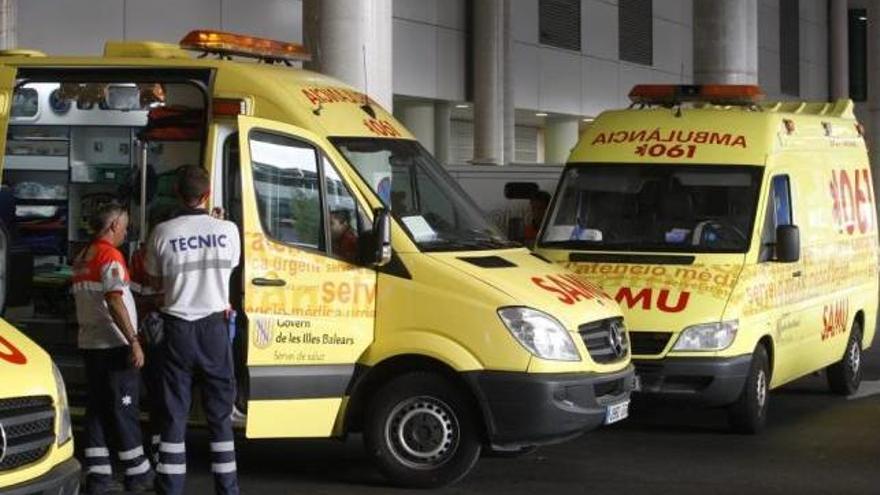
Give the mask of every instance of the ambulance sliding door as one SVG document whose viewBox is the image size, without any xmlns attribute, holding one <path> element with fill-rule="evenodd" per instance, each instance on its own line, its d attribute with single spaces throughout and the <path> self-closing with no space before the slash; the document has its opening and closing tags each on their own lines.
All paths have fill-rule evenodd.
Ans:
<svg viewBox="0 0 880 495">
<path fill-rule="evenodd" d="M 0 66 L 0 151 L 6 150 L 6 143 L 9 120 L 11 115 L 12 101 L 15 84 L 16 71 L 15 68 Z M 7 236 L 7 230 L 0 229 L 0 312 L 4 311 L 8 287 L 7 258 L 10 239 Z M 4 164 L 5 152 L 0 152 L 0 178 L 2 178 L 2 173 Z M 11 226 L 2 226 L 8 228 Z"/>
<path fill-rule="evenodd" d="M 333 435 L 358 358 L 373 339 L 377 274 L 374 269 L 357 264 L 358 237 L 365 220 L 360 205 L 316 144 L 316 137 L 303 129 L 263 119 L 240 116 L 239 127 L 243 212 L 243 257 L 244 307 L 248 322 L 248 365 L 250 377 L 246 432 L 250 438 L 289 437 L 325 437 Z"/>
</svg>

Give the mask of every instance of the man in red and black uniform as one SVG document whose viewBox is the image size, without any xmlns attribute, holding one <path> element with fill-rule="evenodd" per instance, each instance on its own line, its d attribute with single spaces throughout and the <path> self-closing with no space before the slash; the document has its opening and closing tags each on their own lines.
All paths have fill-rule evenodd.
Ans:
<svg viewBox="0 0 880 495">
<path fill-rule="evenodd" d="M 332 247 L 332 253 L 351 263 L 356 262 L 358 257 L 358 237 L 351 225 L 351 213 L 347 210 L 336 210 L 330 212 L 330 223 Z"/>
<path fill-rule="evenodd" d="M 117 248 L 126 238 L 129 218 L 126 211 L 115 202 L 99 207 L 90 223 L 95 235 L 94 241 L 75 259 L 73 283 L 79 329 L 78 343 L 84 357 L 88 389 L 85 456 L 86 472 L 86 493 L 97 494 L 109 492 L 112 484 L 112 469 L 107 440 L 108 436 L 117 440 L 117 455 L 125 467 L 125 483 L 127 491 L 144 491 L 151 488 L 153 475 L 150 464 L 145 456 L 139 422 L 139 370 L 144 364 L 144 355 L 137 337 L 136 326 L 137 319 L 135 305 L 130 289 L 130 280 L 124 257 Z"/>
</svg>

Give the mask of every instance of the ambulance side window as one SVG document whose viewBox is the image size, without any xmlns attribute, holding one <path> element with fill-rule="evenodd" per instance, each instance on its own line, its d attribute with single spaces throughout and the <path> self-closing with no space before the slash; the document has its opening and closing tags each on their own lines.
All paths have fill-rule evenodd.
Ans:
<svg viewBox="0 0 880 495">
<path fill-rule="evenodd" d="M 323 166 L 330 236 L 330 255 L 355 264 L 359 258 L 359 240 L 365 221 L 360 212 L 355 199 L 336 170 L 329 161 L 326 157 L 323 161 Z"/>
<path fill-rule="evenodd" d="M 762 236 L 762 245 L 760 257 L 760 261 L 770 261 L 773 257 L 774 247 L 776 240 L 776 230 L 778 226 L 785 225 L 793 225 L 793 220 L 790 181 L 788 175 L 779 175 L 772 178 L 770 194 L 767 208 Z"/>
<path fill-rule="evenodd" d="M 313 146 L 292 138 L 261 131 L 252 131 L 249 137 L 253 176 L 259 214 L 264 231 L 270 237 L 281 242 L 318 250 L 324 250 L 324 236 L 318 154 Z"/>
</svg>

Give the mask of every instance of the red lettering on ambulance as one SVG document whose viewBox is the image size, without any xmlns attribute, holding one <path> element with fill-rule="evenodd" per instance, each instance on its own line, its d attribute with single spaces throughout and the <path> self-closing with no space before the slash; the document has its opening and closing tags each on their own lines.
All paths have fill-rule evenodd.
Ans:
<svg viewBox="0 0 880 495">
<path fill-rule="evenodd" d="M 565 291 L 548 283 L 541 277 L 532 277 L 531 281 L 539 287 L 547 291 L 554 293 L 558 295 L 558 299 L 565 304 L 571 305 L 577 302 L 569 296 Z"/>
<path fill-rule="evenodd" d="M 12 364 L 19 365 L 23 365 L 27 363 L 27 358 L 22 352 L 9 341 L 0 335 L 0 360 L 4 360 Z"/>
<path fill-rule="evenodd" d="M 631 309 L 640 305 L 642 310 L 651 310 L 654 302 L 654 290 L 650 288 L 643 288 L 634 294 L 632 289 L 628 287 L 621 287 L 616 294 L 615 299 L 618 303 Z M 685 310 L 689 302 L 691 292 L 685 291 L 680 292 L 676 302 L 673 306 L 669 300 L 671 292 L 669 289 L 661 289 L 658 293 L 655 306 L 657 310 L 668 313 L 677 313 Z"/>
<path fill-rule="evenodd" d="M 632 289 L 628 287 L 621 287 L 614 299 L 620 304 L 632 309 L 641 302 L 642 310 L 650 310 L 651 304 L 652 290 L 648 288 L 642 289 L 635 295 L 633 295 Z"/>
<path fill-rule="evenodd" d="M 559 300 L 564 303 L 569 305 L 574 304 L 581 300 L 589 300 L 599 296 L 602 292 L 599 289 L 571 274 L 560 274 L 558 275 L 548 275 L 545 277 L 532 277 L 531 281 L 541 288 L 557 295 Z"/>
<path fill-rule="evenodd" d="M 866 234 L 874 228 L 876 217 L 874 209 L 874 196 L 868 168 L 849 171 L 845 170 L 833 171 L 829 185 L 829 190 L 831 197 L 832 219 L 839 232 L 851 235 L 857 233 Z M 854 181 L 849 177 L 852 172 Z"/>
</svg>

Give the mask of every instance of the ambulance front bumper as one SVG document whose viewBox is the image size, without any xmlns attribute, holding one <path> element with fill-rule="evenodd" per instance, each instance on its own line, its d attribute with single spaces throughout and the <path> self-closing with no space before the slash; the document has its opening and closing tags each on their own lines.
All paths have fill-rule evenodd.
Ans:
<svg viewBox="0 0 880 495">
<path fill-rule="evenodd" d="M 639 394 L 666 399 L 676 399 L 707 406 L 723 406 L 735 402 L 743 390 L 751 366 L 751 354 L 728 358 L 666 358 L 658 360 L 633 360 L 640 385 Z"/>
<path fill-rule="evenodd" d="M 80 463 L 73 457 L 57 465 L 42 476 L 26 482 L 7 487 L 0 488 L 0 492 L 4 495 L 75 495 L 79 493 L 80 479 Z"/>
<path fill-rule="evenodd" d="M 628 401 L 634 385 L 634 370 L 631 364 L 624 370 L 613 373 L 574 373 L 540 374 L 488 371 L 465 373 L 465 377 L 477 397 L 485 420 L 489 443 L 494 447 L 506 449 L 556 443 L 575 437 L 604 423 L 609 406 Z"/>
</svg>

